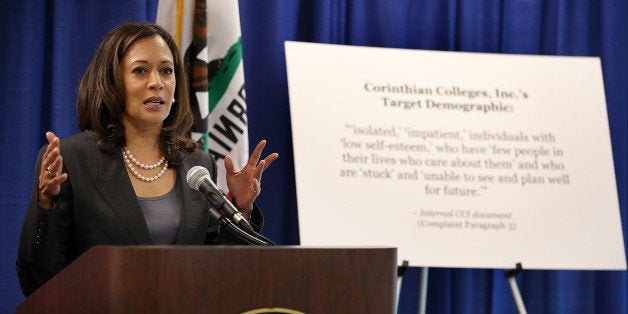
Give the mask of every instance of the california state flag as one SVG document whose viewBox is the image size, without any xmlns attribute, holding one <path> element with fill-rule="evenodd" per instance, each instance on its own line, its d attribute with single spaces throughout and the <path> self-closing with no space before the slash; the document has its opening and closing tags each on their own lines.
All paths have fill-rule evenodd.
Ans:
<svg viewBox="0 0 628 314">
<path fill-rule="evenodd" d="M 218 186 L 226 192 L 227 188 L 225 177 L 224 157 L 231 154 L 236 170 L 241 169 L 248 159 L 248 137 L 246 95 L 244 85 L 244 74 L 242 58 L 241 37 L 238 2 L 233 0 L 159 0 L 156 21 L 171 33 L 177 42 L 187 68 L 191 70 L 188 77 L 190 84 L 190 100 L 195 117 L 195 122 L 192 132 L 193 139 L 199 141 L 207 152 L 215 157 L 218 164 Z"/>
</svg>

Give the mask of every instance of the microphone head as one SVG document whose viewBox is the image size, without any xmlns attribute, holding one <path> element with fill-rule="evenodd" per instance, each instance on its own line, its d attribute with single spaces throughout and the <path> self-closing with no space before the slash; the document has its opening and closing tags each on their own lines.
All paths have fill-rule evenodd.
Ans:
<svg viewBox="0 0 628 314">
<path fill-rule="evenodd" d="M 211 180 L 209 172 L 205 167 L 199 166 L 194 166 L 188 171 L 186 176 L 186 180 L 188 184 L 192 189 L 199 190 L 199 187 L 205 178 L 206 177 L 211 183 Z"/>
</svg>

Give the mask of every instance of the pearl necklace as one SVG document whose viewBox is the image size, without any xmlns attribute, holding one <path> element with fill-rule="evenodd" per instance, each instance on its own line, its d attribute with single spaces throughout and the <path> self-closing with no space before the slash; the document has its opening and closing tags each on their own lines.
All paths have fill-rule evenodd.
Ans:
<svg viewBox="0 0 628 314">
<path fill-rule="evenodd" d="M 147 182 L 151 182 L 155 181 L 161 177 L 166 171 L 168 167 L 168 163 L 163 155 L 159 161 L 151 165 L 147 165 L 140 162 L 134 157 L 127 147 L 123 147 L 123 151 L 122 155 L 125 163 L 129 169 L 136 177 L 142 181 Z M 163 162 L 164 165 L 160 172 L 156 175 L 152 177 L 146 177 L 141 174 L 137 171 L 133 165 L 134 164 L 141 168 L 148 170 L 154 169 L 160 166 Z"/>
</svg>

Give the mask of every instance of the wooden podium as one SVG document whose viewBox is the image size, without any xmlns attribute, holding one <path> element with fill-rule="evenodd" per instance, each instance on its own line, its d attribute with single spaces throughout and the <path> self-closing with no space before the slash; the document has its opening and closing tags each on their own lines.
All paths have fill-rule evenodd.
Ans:
<svg viewBox="0 0 628 314">
<path fill-rule="evenodd" d="M 24 301 L 18 308 L 17 313 L 276 313 L 393 313 L 395 309 L 396 269 L 396 248 L 315 248 L 295 246 L 131 246 L 120 247 L 97 246 L 89 250 Z"/>
</svg>

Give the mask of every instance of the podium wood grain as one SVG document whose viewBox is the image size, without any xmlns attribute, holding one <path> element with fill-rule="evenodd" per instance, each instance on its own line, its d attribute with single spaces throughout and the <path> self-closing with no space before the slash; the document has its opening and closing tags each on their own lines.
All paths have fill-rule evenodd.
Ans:
<svg viewBox="0 0 628 314">
<path fill-rule="evenodd" d="M 393 313 L 395 304 L 396 274 L 396 248 L 336 248 L 229 246 L 133 246 L 123 247 L 97 246 L 88 251 L 28 298 L 18 308 L 17 313 L 235 313 L 261 308 L 287 308 L 307 313 Z"/>
</svg>

